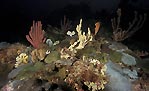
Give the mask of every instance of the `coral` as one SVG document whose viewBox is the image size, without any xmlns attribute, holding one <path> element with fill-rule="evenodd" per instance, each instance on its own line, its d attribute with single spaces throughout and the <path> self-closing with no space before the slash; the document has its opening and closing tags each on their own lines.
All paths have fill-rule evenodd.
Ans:
<svg viewBox="0 0 149 91">
<path fill-rule="evenodd" d="M 81 89 L 83 90 L 82 85 L 83 87 L 83 84 L 87 86 L 88 88 L 88 90 L 92 90 L 93 91 L 97 90 L 104 89 L 104 85 L 107 83 L 106 74 L 105 76 L 106 67 L 105 65 L 99 62 L 99 60 L 93 59 L 82 59 L 84 60 L 80 60 L 75 62 L 74 63 L 71 67 L 68 68 L 68 72 L 69 72 L 67 77 L 65 79 L 66 82 L 78 91 Z"/>
<path fill-rule="evenodd" d="M 84 48 L 85 45 L 89 43 L 89 42 L 93 40 L 93 36 L 91 34 L 90 28 L 88 28 L 88 32 L 85 36 L 85 32 L 82 33 L 81 29 L 82 25 L 82 19 L 80 19 L 80 23 L 81 24 L 77 25 L 76 30 L 78 34 L 78 38 L 79 38 L 75 43 L 74 41 L 74 45 L 73 43 L 69 48 L 71 51 L 75 51 L 75 49 L 80 49 Z M 77 43 L 78 45 L 76 48 Z"/>
<path fill-rule="evenodd" d="M 92 34 L 89 27 L 87 32 L 82 30 L 82 18 L 76 28 L 76 32 L 72 31 L 69 31 L 69 26 L 64 16 L 64 22 L 62 25 L 63 29 L 66 30 L 68 29 L 67 35 L 62 31 L 60 29 L 54 28 L 50 26 L 49 27 L 53 31 L 47 31 L 47 33 L 51 34 L 50 38 L 45 41 L 44 31 L 42 29 L 42 25 L 40 21 L 37 22 L 33 21 L 33 25 L 30 30 L 29 35 L 26 35 L 27 40 L 34 46 L 32 47 L 27 47 L 23 45 L 19 44 L 8 45 L 7 47 L 3 47 L 3 43 L 0 52 L 0 61 L 1 59 L 0 66 L 2 67 L 0 70 L 0 76 L 2 73 L 2 78 L 6 77 L 14 83 L 13 87 L 18 91 L 23 89 L 28 85 L 27 90 L 31 90 L 36 89 L 43 88 L 39 90 L 48 90 L 52 91 L 59 90 L 68 91 L 65 87 L 70 87 L 69 91 L 99 91 L 110 89 L 107 91 L 131 91 L 132 81 L 137 81 L 141 73 L 138 73 L 136 69 L 137 65 L 137 59 L 134 55 L 130 49 L 126 46 L 121 43 L 115 42 L 122 39 L 123 41 L 124 36 L 120 34 L 118 30 L 121 30 L 119 26 L 120 17 L 117 19 L 118 23 L 114 23 L 117 21 L 114 18 L 113 23 L 113 28 L 117 31 L 115 35 L 115 40 L 117 41 L 110 40 L 106 40 L 100 36 L 101 37 L 97 39 L 96 35 L 99 30 L 100 26 L 100 22 L 95 23 L 94 33 Z M 143 25 L 140 25 L 142 18 L 139 22 L 133 25 L 139 25 L 141 26 L 135 28 L 139 28 Z M 57 86 L 57 88 L 53 90 L 52 88 L 53 84 Z M 40 80 L 39 84 L 34 83 L 35 80 Z M 10 74 L 3 72 L 5 70 L 7 73 L 9 70 Z M 117 33 L 122 37 L 117 37 Z M 141 85 L 136 85 L 137 89 Z M 14 63 L 13 65 L 13 60 L 15 60 L 16 64 Z M 119 17 L 121 14 L 119 11 Z M 14 69 L 14 64 L 16 65 Z M 142 65 L 149 67 L 147 65 Z M 8 74 L 8 76 L 4 75 Z M 61 37 L 62 41 L 60 39 Z"/>
<path fill-rule="evenodd" d="M 140 57 L 144 57 L 149 55 L 149 52 L 145 51 L 134 50 L 136 51 L 133 52 L 137 55 L 136 56 Z"/>
<path fill-rule="evenodd" d="M 68 48 L 62 48 L 60 52 L 61 54 L 60 58 L 61 56 L 62 60 L 63 58 L 66 59 L 70 58 L 71 59 L 76 55 L 75 52 L 70 51 Z"/>
<path fill-rule="evenodd" d="M 63 21 L 61 21 L 61 30 L 65 32 L 69 31 L 72 27 L 71 22 L 70 20 L 66 18 L 66 17 L 65 15 Z"/>
<path fill-rule="evenodd" d="M 58 41 L 55 41 L 53 44 L 53 41 L 51 39 L 47 39 L 46 42 L 46 44 L 50 47 L 57 45 L 61 42 Z"/>
<path fill-rule="evenodd" d="M 100 27 L 100 22 L 96 22 L 95 25 L 95 30 L 94 34 L 95 36 L 98 32 Z"/>
<path fill-rule="evenodd" d="M 35 62 L 43 60 L 47 54 L 47 52 L 48 54 L 50 50 L 49 49 L 48 45 L 44 44 L 40 45 L 38 49 L 36 49 L 32 50 L 30 54 L 31 54 L 31 58 L 32 62 Z"/>
<path fill-rule="evenodd" d="M 59 40 L 63 40 L 65 38 L 66 34 L 67 33 L 65 33 L 60 29 L 56 27 L 50 26 L 52 25 L 47 25 L 46 31 L 46 35 L 45 36 L 53 41 Z"/>
<path fill-rule="evenodd" d="M 27 40 L 33 45 L 33 47 L 38 49 L 40 44 L 44 43 L 46 39 L 44 36 L 44 32 L 45 33 L 42 29 L 42 25 L 40 21 L 39 20 L 36 24 L 35 21 L 33 21 L 33 25 L 30 30 L 29 33 L 29 35 L 26 35 Z"/>
<path fill-rule="evenodd" d="M 131 22 L 129 22 L 129 28 L 128 26 L 127 30 L 123 30 L 120 26 L 121 16 L 121 9 L 118 9 L 117 11 L 117 15 L 118 15 L 117 19 L 113 18 L 114 19 L 111 19 L 113 31 L 113 37 L 112 35 L 113 40 L 118 41 L 122 41 L 133 35 L 133 34 L 141 28 L 142 28 L 143 25 L 146 19 L 147 15 L 145 13 L 143 16 L 141 15 L 140 14 L 138 19 L 138 14 L 135 10 L 135 15 L 133 21 Z"/>
<path fill-rule="evenodd" d="M 28 55 L 25 53 L 21 53 L 20 55 L 16 57 L 16 62 L 15 66 L 16 68 L 21 65 L 24 64 L 28 63 Z"/>
<path fill-rule="evenodd" d="M 48 50 L 42 49 L 34 49 L 31 53 L 31 58 L 33 62 L 35 62 L 40 61 L 44 59 L 46 55 L 46 51 Z"/>
<path fill-rule="evenodd" d="M 75 33 L 74 31 L 70 32 L 72 31 L 67 31 L 67 35 L 71 36 L 71 37 L 76 34 Z"/>
</svg>

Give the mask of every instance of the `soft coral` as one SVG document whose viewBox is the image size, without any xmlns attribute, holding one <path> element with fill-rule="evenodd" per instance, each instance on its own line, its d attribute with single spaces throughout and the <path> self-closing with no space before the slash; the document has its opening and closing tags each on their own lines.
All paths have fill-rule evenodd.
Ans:
<svg viewBox="0 0 149 91">
<path fill-rule="evenodd" d="M 42 29 L 42 26 L 41 21 L 37 21 L 36 24 L 34 20 L 33 22 L 33 26 L 31 26 L 31 28 L 29 32 L 29 35 L 26 35 L 27 40 L 32 44 L 34 48 L 38 49 L 40 44 L 44 43 L 46 39 L 44 36 L 44 32 L 45 33 Z"/>
</svg>

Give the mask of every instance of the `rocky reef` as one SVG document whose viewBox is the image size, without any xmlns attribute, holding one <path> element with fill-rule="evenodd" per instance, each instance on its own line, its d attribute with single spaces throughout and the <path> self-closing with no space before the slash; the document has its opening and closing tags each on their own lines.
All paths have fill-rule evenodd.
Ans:
<svg viewBox="0 0 149 91">
<path fill-rule="evenodd" d="M 140 57 L 133 51 L 119 41 L 115 40 L 123 40 L 120 35 L 114 35 L 114 39 L 105 38 L 98 35 L 100 32 L 100 22 L 95 23 L 95 29 L 87 28 L 87 31 L 82 28 L 83 19 L 80 19 L 80 23 L 77 26 L 73 31 L 67 31 L 67 26 L 63 25 L 63 29 L 65 29 L 65 32 L 61 32 L 62 30 L 50 26 L 49 30 L 43 31 L 41 22 L 33 22 L 33 26 L 31 26 L 31 29 L 26 37 L 31 44 L 31 47 L 24 44 L 18 43 L 10 44 L 4 42 L 0 43 L 0 85 L 1 91 L 147 91 L 149 90 L 148 75 L 149 77 L 148 70 L 148 66 L 142 66 L 149 61 L 144 60 Z M 65 37 L 59 37 L 63 35 Z"/>
</svg>

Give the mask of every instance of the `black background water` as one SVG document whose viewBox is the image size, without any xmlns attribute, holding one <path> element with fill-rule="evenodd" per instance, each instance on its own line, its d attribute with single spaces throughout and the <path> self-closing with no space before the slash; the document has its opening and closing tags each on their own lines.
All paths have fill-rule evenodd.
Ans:
<svg viewBox="0 0 149 91">
<path fill-rule="evenodd" d="M 99 9 L 99 13 L 96 11 L 92 11 L 92 10 L 88 3 L 85 2 L 87 1 L 81 0 L 83 1 L 79 3 L 74 5 L 69 5 L 69 4 L 64 6 L 60 4 L 62 2 L 54 1 L 58 4 L 53 5 L 53 6 L 48 6 L 48 3 L 52 2 L 52 0 L 6 0 L 1 0 L 0 7 L 0 23 L 1 21 L 0 28 L 0 42 L 4 41 L 12 43 L 15 42 L 27 42 L 25 35 L 29 33 L 28 32 L 32 23 L 33 20 L 41 20 L 44 26 L 45 25 L 49 24 L 57 26 L 56 24 L 62 19 L 63 15 L 66 14 L 72 19 L 80 15 L 80 13 L 82 17 L 96 17 L 94 18 L 98 17 L 96 16 L 103 17 L 102 19 L 107 19 L 115 15 L 114 14 L 113 12 L 116 12 L 116 8 L 121 7 L 123 11 L 124 9 L 125 14 L 129 17 L 129 14 L 133 16 L 133 13 L 130 13 L 135 10 L 136 10 L 140 13 L 143 14 L 144 12 L 148 14 L 149 17 L 149 6 L 137 6 L 137 4 L 135 3 L 139 3 L 140 0 L 121 0 L 117 0 L 120 1 L 116 3 L 113 9 L 109 14 L 107 9 L 107 12 L 106 9 Z M 141 46 L 146 50 L 148 50 L 149 48 L 148 41 L 149 43 L 148 33 L 149 27 L 148 29 L 149 23 L 149 19 L 148 17 L 143 27 L 138 31 L 131 37 L 124 42 L 129 45 L 132 44 L 136 44 L 136 46 Z M 144 1 L 144 3 L 148 3 L 148 1 L 146 0 L 142 0 Z M 141 2 L 142 4 L 139 5 L 149 5 L 149 4 L 144 4 Z M 98 6 L 102 4 L 97 3 L 97 7 Z M 133 3 L 131 4 L 130 5 L 130 1 Z M 53 9 L 54 6 L 54 8 L 53 12 L 51 9 Z M 133 6 L 134 3 L 136 6 Z M 64 0 L 62 1 L 66 1 L 68 0 Z M 108 4 L 107 6 L 104 7 L 108 7 Z M 71 12 L 74 11 L 74 13 Z"/>
</svg>

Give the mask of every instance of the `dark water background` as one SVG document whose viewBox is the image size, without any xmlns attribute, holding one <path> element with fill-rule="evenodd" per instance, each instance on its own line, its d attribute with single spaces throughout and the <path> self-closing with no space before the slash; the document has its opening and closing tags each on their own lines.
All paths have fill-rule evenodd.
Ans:
<svg viewBox="0 0 149 91">
<path fill-rule="evenodd" d="M 25 36 L 28 32 L 32 23 L 33 20 L 41 20 L 45 28 L 46 26 L 44 25 L 50 24 L 57 27 L 60 21 L 63 17 L 65 15 L 67 15 L 70 19 L 75 20 L 78 16 L 86 18 L 98 19 L 96 18 L 99 17 L 104 21 L 109 20 L 115 15 L 116 10 L 113 10 L 113 13 L 108 13 L 108 11 L 104 10 L 105 9 L 99 11 L 93 12 L 90 8 L 86 3 L 81 3 L 78 5 L 68 5 L 62 8 L 58 8 L 51 12 L 46 9 L 45 8 L 45 12 L 43 8 L 41 10 L 42 5 L 35 3 L 33 3 L 33 0 L 31 0 L 33 5 L 29 5 L 30 4 L 26 3 L 26 10 L 22 9 L 19 5 L 19 2 L 21 1 L 15 0 L 3 0 L 1 1 L 0 12 L 0 23 L 1 21 L 0 28 L 0 42 L 4 41 L 7 42 L 11 43 L 18 42 L 27 43 Z M 149 40 L 148 33 L 149 19 L 148 17 L 143 27 L 138 31 L 131 37 L 125 41 L 123 42 L 133 48 L 138 47 L 149 51 Z M 131 5 L 128 4 L 128 1 L 131 1 L 131 0 L 119 0 L 121 1 L 117 6 L 117 7 L 121 7 L 126 17 L 124 17 L 124 24 L 126 21 L 126 24 L 129 20 L 129 19 L 133 18 L 133 11 L 136 10 L 141 14 L 146 13 L 147 13 L 149 17 L 149 8 L 145 9 L 140 7 L 135 7 Z M 28 4 L 29 6 L 30 7 L 34 7 L 36 8 L 27 8 Z M 136 0 L 132 0 L 134 3 L 135 1 Z M 59 6 L 54 6 L 57 7 Z"/>
</svg>

